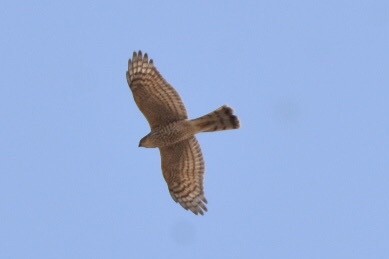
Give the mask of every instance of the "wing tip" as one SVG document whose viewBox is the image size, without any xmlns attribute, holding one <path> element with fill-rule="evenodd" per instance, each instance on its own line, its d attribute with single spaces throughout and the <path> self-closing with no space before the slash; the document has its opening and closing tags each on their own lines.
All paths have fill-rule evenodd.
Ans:
<svg viewBox="0 0 389 259">
<path fill-rule="evenodd" d="M 190 211 L 194 214 L 197 215 L 201 215 L 203 216 L 208 210 L 206 205 L 208 202 L 204 196 L 203 194 L 197 197 L 190 201 L 185 201 L 182 199 L 175 196 L 173 191 L 171 190 L 169 190 L 170 194 L 172 198 L 175 202 L 180 204 L 185 210 L 189 210 Z"/>
<path fill-rule="evenodd" d="M 143 55 L 141 50 L 137 51 L 133 51 L 132 59 L 131 57 L 128 61 L 128 68 L 129 72 L 133 67 L 137 67 L 142 65 L 140 64 L 149 64 L 153 65 L 154 63 L 153 59 L 149 59 L 148 54 L 145 52 Z M 139 65 L 138 63 L 139 61 Z"/>
<path fill-rule="evenodd" d="M 129 84 L 130 85 L 136 75 L 137 74 L 154 73 L 156 72 L 151 69 L 155 66 L 154 65 L 153 59 L 149 59 L 148 55 L 149 54 L 145 53 L 143 55 L 141 50 L 137 51 L 133 51 L 132 57 L 128 61 L 128 67 L 127 74 L 128 72 L 127 80 Z"/>
</svg>

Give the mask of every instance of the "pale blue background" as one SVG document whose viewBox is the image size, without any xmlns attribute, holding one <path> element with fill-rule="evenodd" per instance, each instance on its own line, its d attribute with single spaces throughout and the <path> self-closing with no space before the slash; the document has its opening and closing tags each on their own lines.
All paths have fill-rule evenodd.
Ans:
<svg viewBox="0 0 389 259">
<path fill-rule="evenodd" d="M 389 258 L 389 1 L 361 1 L 156 1 L 3 1 L 0 10 L 0 120 L 0 258 Z M 125 79 L 127 60 L 138 48 L 147 51 L 167 80 L 177 88 L 186 104 L 191 117 L 200 116 L 224 104 L 232 105 L 243 124 L 240 130 L 199 136 L 206 162 L 206 194 L 209 201 L 209 211 L 205 217 L 194 216 L 172 201 L 162 177 L 158 151 L 137 148 L 139 139 L 148 133 L 148 125 L 134 103 Z"/>
</svg>

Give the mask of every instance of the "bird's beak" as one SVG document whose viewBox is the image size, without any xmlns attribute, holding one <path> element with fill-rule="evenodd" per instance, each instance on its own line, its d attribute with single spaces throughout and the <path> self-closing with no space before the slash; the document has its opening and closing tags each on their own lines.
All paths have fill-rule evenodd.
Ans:
<svg viewBox="0 0 389 259">
<path fill-rule="evenodd" d="M 141 147 L 141 143 L 139 143 L 138 147 Z"/>
</svg>

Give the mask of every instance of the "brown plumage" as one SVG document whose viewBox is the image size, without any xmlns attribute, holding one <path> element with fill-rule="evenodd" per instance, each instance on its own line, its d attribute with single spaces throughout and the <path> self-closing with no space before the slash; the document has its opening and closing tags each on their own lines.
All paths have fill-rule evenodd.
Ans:
<svg viewBox="0 0 389 259">
<path fill-rule="evenodd" d="M 239 120 L 233 113 L 232 109 L 225 105 L 210 113 L 194 120 L 188 120 L 186 109 L 180 97 L 173 87 L 163 78 L 155 67 L 152 60 L 149 60 L 147 54 L 142 55 L 141 50 L 138 53 L 134 52 L 132 59 L 129 60 L 127 74 L 126 72 L 127 81 L 132 92 L 135 102 L 150 124 L 151 132 L 140 140 L 139 146 L 146 147 L 158 147 L 160 151 L 163 175 L 168 185 L 169 190 L 173 200 L 179 203 L 183 207 L 190 210 L 194 213 L 203 215 L 207 210 L 206 205 L 207 201 L 204 195 L 203 181 L 204 169 L 204 162 L 200 146 L 194 135 L 200 132 L 206 132 L 226 130 L 239 128 Z"/>
</svg>

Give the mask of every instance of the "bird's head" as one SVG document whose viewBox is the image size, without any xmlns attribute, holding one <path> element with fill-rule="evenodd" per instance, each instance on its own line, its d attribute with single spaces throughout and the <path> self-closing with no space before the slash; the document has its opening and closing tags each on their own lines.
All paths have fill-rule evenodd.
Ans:
<svg viewBox="0 0 389 259">
<path fill-rule="evenodd" d="M 140 140 L 138 147 L 141 147 L 152 148 L 156 147 L 153 143 L 150 137 L 150 134 L 147 135 Z"/>
</svg>

